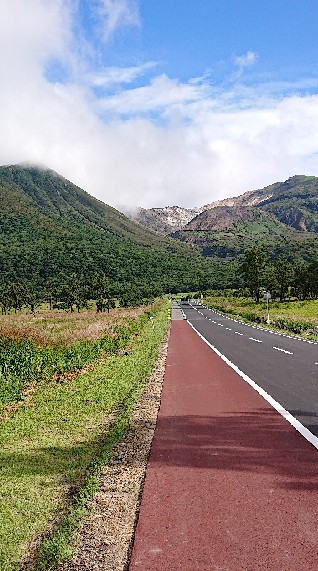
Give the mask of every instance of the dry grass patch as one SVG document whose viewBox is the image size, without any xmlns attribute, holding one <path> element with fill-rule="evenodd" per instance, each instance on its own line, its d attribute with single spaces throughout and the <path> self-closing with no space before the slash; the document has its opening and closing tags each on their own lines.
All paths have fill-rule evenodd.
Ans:
<svg viewBox="0 0 318 571">
<path fill-rule="evenodd" d="M 106 335 L 111 335 L 114 327 L 122 325 L 128 319 L 136 319 L 146 311 L 151 311 L 155 305 L 149 305 L 151 306 L 126 309 L 122 308 L 114 309 L 109 313 L 98 314 L 92 311 L 87 311 L 79 313 L 69 313 L 58 311 L 41 311 L 35 314 L 21 314 L 0 316 L 0 338 L 7 338 L 17 340 L 26 339 L 34 341 L 38 345 L 45 345 L 52 346 L 60 344 L 68 345 L 80 341 L 90 341 L 98 339 Z"/>
</svg>

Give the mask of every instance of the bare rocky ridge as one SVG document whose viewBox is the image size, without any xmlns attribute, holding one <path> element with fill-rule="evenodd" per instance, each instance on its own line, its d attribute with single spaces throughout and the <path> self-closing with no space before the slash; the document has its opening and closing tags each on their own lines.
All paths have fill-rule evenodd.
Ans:
<svg viewBox="0 0 318 571">
<path fill-rule="evenodd" d="M 257 211 L 262 211 L 288 227 L 291 227 L 301 232 L 318 232 L 318 177 L 310 176 L 295 175 L 284 182 L 278 182 L 261 189 L 246 192 L 239 196 L 216 201 L 194 209 L 181 208 L 177 206 L 162 208 L 141 209 L 135 214 L 130 217 L 150 229 L 160 234 L 170 234 L 179 239 L 179 233 L 183 230 L 187 231 L 194 230 L 203 231 L 232 229 L 240 222 L 253 220 L 252 210 L 257 217 Z"/>
<path fill-rule="evenodd" d="M 203 208 L 188 209 L 177 206 L 170 207 L 156 208 L 145 209 L 141 208 L 136 212 L 130 215 L 130 218 L 151 230 L 163 235 L 167 235 L 181 229 L 198 214 L 202 211 Z"/>
<path fill-rule="evenodd" d="M 204 211 L 189 222 L 183 229 L 185 231 L 211 231 L 224 230 L 233 228 L 238 224 L 256 219 L 258 212 L 253 208 L 246 206 L 239 207 L 235 205 L 231 206 L 224 205 L 220 205 Z"/>
</svg>

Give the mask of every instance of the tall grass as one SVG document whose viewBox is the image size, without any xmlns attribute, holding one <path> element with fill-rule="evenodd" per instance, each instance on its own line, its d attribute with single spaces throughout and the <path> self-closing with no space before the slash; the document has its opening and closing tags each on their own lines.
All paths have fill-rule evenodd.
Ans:
<svg viewBox="0 0 318 571">
<path fill-rule="evenodd" d="M 128 327 L 124 326 L 117 332 L 122 344 L 129 350 L 112 355 L 105 363 L 99 364 L 65 384 L 53 382 L 42 383 L 34 394 L 30 406 L 19 408 L 16 413 L 0 424 L 0 522 L 0 571 L 16 571 L 21 568 L 21 560 L 29 568 L 34 568 L 35 555 L 38 551 L 37 568 L 48 571 L 55 568 L 58 562 L 70 556 L 76 529 L 85 510 L 87 500 L 97 487 L 100 468 L 110 457 L 112 447 L 126 429 L 133 406 L 145 380 L 151 371 L 160 342 L 167 327 L 166 305 L 155 313 L 154 330 L 148 315 L 144 314 Z"/>
<path fill-rule="evenodd" d="M 54 346 L 47 345 L 43 346 L 37 344 L 32 339 L 6 338 L 0 339 L 0 411 L 4 404 L 10 404 L 20 399 L 26 384 L 40 383 L 53 377 L 63 376 L 67 372 L 79 370 L 85 365 L 93 363 L 102 357 L 108 355 L 121 348 L 127 343 L 127 339 L 138 329 L 138 321 L 146 318 L 143 315 L 136 319 L 127 319 L 121 324 L 114 325 L 109 333 L 97 339 L 80 341 L 67 345 L 60 343 Z"/>
</svg>

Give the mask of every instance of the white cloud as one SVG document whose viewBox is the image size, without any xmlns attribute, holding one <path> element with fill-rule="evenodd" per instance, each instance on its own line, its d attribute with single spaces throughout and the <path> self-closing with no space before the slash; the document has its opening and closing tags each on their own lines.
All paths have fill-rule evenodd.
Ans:
<svg viewBox="0 0 318 571">
<path fill-rule="evenodd" d="M 233 80 L 238 80 L 243 75 L 246 70 L 254 66 L 258 60 L 259 57 L 257 53 L 252 51 L 249 51 L 244 54 L 237 56 L 234 57 L 234 64 L 236 69 L 233 75 Z"/>
<path fill-rule="evenodd" d="M 204 95 L 204 87 L 188 83 L 182 83 L 177 80 L 171 79 L 165 75 L 160 75 L 151 80 L 150 84 L 145 86 L 123 91 L 111 97 L 106 98 L 100 101 L 100 108 L 104 111 L 121 114 L 129 114 L 144 113 L 170 107 L 177 104 L 200 100 Z"/>
<path fill-rule="evenodd" d="M 236 56 L 234 59 L 234 62 L 237 67 L 241 69 L 252 66 L 256 63 L 258 59 L 258 55 L 256 52 L 248 51 L 247 53 L 240 56 Z"/>
<path fill-rule="evenodd" d="M 136 79 L 144 74 L 145 72 L 154 68 L 158 65 L 156 62 L 147 62 L 138 66 L 124 67 L 111 67 L 105 68 L 97 72 L 90 73 L 87 77 L 88 82 L 95 87 L 108 87 L 124 83 L 128 84 L 132 82 Z"/>
<path fill-rule="evenodd" d="M 118 28 L 125 26 L 140 26 L 139 4 L 138 0 L 98 0 L 99 4 L 100 14 L 105 20 L 104 38 L 107 40 L 111 37 Z"/>
<path fill-rule="evenodd" d="M 0 7 L 0 122 L 1 126 L 0 163 L 4 164 L 28 161 L 47 165 L 86 190 L 109 204 L 130 207 L 138 205 L 147 207 L 177 204 L 191 207 L 260 187 L 296 174 L 318 174 L 318 96 L 275 97 L 265 85 L 250 90 L 240 84 L 229 91 L 208 87 L 206 80 L 182 82 L 164 75 L 158 76 L 138 88 L 121 90 L 120 84 L 129 83 L 150 69 L 150 63 L 120 69 L 108 67 L 101 72 L 86 72 L 87 62 L 77 60 L 72 24 L 72 4 L 65 0 L 2 0 Z M 82 77 L 74 74 L 77 80 L 64 85 L 48 83 L 44 71 L 47 58 L 54 58 L 86 70 Z M 99 101 L 87 80 L 88 75 L 106 89 L 111 84 L 117 86 L 118 92 Z M 100 104 L 106 110 L 107 121 L 99 116 Z"/>
</svg>

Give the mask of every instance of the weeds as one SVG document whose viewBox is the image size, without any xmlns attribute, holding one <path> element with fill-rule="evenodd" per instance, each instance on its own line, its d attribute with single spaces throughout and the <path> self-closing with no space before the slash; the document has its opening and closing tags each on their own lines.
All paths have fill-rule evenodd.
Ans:
<svg viewBox="0 0 318 571">
<path fill-rule="evenodd" d="M 85 339 L 69 345 L 60 343 L 56 345 L 40 345 L 35 342 L 31 335 L 31 339 L 13 336 L 0 339 L 0 412 L 3 405 L 12 403 L 22 398 L 25 386 L 31 384 L 38 384 L 49 379 L 62 376 L 66 373 L 82 369 L 85 365 L 93 363 L 106 355 L 110 354 L 126 345 L 128 339 L 138 328 L 139 320 L 145 319 L 145 313 L 141 315 L 134 311 L 134 319 L 126 317 L 120 319 L 107 320 L 108 333 L 98 338 L 90 340 Z M 69 320 L 64 320 L 65 327 L 69 326 Z M 97 330 L 99 321 L 97 320 Z"/>
<path fill-rule="evenodd" d="M 154 330 L 146 313 L 125 326 L 121 324 L 113 333 L 120 338 L 124 350 L 112 355 L 105 364 L 97 364 L 89 371 L 66 383 L 49 382 L 40 384 L 29 406 L 20 408 L 0 426 L 0 485 L 1 489 L 0 506 L 0 571 L 15 571 L 20 568 L 23 560 L 24 569 L 54 570 L 59 562 L 70 556 L 76 530 L 86 509 L 87 501 L 98 487 L 98 476 L 102 465 L 109 461 L 114 444 L 119 440 L 129 424 L 132 409 L 144 382 L 150 373 L 162 338 L 167 326 L 166 305 L 155 311 Z"/>
</svg>

